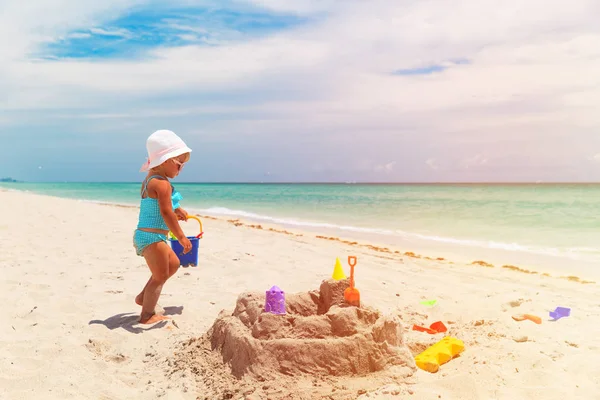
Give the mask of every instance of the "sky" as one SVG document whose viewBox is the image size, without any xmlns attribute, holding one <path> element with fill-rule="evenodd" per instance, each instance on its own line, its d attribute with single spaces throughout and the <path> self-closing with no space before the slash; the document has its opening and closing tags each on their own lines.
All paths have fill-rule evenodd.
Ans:
<svg viewBox="0 0 600 400">
<path fill-rule="evenodd" d="M 0 0 L 0 176 L 29 181 L 138 181 L 144 178 L 139 169 L 146 157 L 145 139 L 156 129 L 173 129 L 194 151 L 179 180 L 204 182 L 285 181 L 451 182 L 600 181 L 600 4 L 598 0 L 455 0 L 343 0 L 221 0 L 215 1 L 169 0 L 38 0 L 29 2 Z"/>
</svg>

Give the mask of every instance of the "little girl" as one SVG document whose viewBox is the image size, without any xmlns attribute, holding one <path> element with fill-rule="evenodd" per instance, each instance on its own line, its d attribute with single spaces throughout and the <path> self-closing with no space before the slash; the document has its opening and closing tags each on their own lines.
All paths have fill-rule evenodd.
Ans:
<svg viewBox="0 0 600 400">
<path fill-rule="evenodd" d="M 137 255 L 144 257 L 151 272 L 151 276 L 141 293 L 136 297 L 135 302 L 142 307 L 140 322 L 146 324 L 151 324 L 168 318 L 157 314 L 155 310 L 163 285 L 179 268 L 179 259 L 167 243 L 167 235 L 170 229 L 184 249 L 184 253 L 188 253 L 193 246 L 179 225 L 178 220 L 187 221 L 187 212 L 180 207 L 179 202 L 182 197 L 169 182 L 169 178 L 175 178 L 190 158 L 191 149 L 173 132 L 168 130 L 158 130 L 148 137 L 146 145 L 148 153 L 148 160 L 142 167 L 140 171 L 149 171 L 141 187 L 141 200 L 138 225 L 135 231 L 133 241 Z"/>
</svg>

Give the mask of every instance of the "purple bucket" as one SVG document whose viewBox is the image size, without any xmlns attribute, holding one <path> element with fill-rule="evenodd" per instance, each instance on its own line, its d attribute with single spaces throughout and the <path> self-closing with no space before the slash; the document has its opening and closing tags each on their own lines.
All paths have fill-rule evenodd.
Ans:
<svg viewBox="0 0 600 400">
<path fill-rule="evenodd" d="M 286 314 L 285 298 L 285 294 L 278 286 L 274 286 L 268 291 L 266 291 L 265 310 L 263 311 L 281 315 Z"/>
</svg>

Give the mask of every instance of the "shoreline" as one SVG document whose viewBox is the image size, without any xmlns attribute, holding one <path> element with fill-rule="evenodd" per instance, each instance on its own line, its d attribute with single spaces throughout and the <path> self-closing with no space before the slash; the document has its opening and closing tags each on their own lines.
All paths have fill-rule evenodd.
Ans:
<svg viewBox="0 0 600 400">
<path fill-rule="evenodd" d="M 437 229 L 437 225 L 427 221 L 422 229 L 418 229 L 420 214 L 411 219 L 408 215 L 407 226 L 394 225 L 378 218 L 371 220 L 346 218 L 344 213 L 324 214 L 298 213 L 287 208 L 279 209 L 275 202 L 269 209 L 244 207 L 243 203 L 221 203 L 216 198 L 210 201 L 210 195 L 207 201 L 186 203 L 188 211 L 196 214 L 212 216 L 222 219 L 237 219 L 248 224 L 273 226 L 282 229 L 336 238 L 347 241 L 356 241 L 382 248 L 388 247 L 406 253 L 412 253 L 435 258 L 441 257 L 455 262 L 468 264 L 474 261 L 483 261 L 498 266 L 516 266 L 524 270 L 563 276 L 579 276 L 592 281 L 600 281 L 600 251 L 590 235 L 578 239 L 561 236 L 555 232 L 547 239 L 544 231 L 531 230 L 526 238 L 514 230 L 518 223 L 507 231 L 501 227 L 499 233 L 495 234 L 497 221 L 491 220 L 485 225 L 475 226 L 472 231 L 461 228 L 456 231 L 446 221 Z M 132 190 L 127 190 L 127 196 L 117 195 L 113 196 L 97 195 L 88 185 L 65 192 L 52 186 L 47 190 L 34 187 L 9 185 L 2 187 L 8 190 L 21 191 L 99 204 L 140 206 Z M 413 224 L 413 229 L 407 228 Z"/>
<path fill-rule="evenodd" d="M 310 236 L 321 240 L 338 242 L 347 246 L 361 248 L 371 250 L 375 252 L 387 255 L 387 259 L 395 259 L 399 257 L 408 257 L 414 259 L 419 259 L 453 265 L 476 266 L 490 268 L 499 268 L 511 271 L 532 275 L 537 275 L 550 278 L 562 279 L 583 284 L 596 284 L 596 281 L 587 280 L 574 275 L 568 275 L 556 276 L 544 271 L 523 268 L 512 264 L 495 265 L 484 260 L 476 259 L 469 263 L 458 262 L 442 257 L 429 256 L 420 254 L 410 251 L 402 251 L 380 244 L 368 243 L 341 237 L 323 235 L 305 231 L 297 230 L 291 231 L 272 224 L 258 224 L 243 220 L 238 218 L 234 219 L 229 219 L 199 214 L 194 214 L 200 218 L 224 221 L 236 226 L 240 226 L 252 229 L 263 230 L 293 236 Z"/>
<path fill-rule="evenodd" d="M 263 230 L 296 237 L 309 236 L 322 240 L 338 242 L 346 246 L 371 250 L 392 259 L 399 257 L 406 257 L 455 265 L 475 266 L 489 268 L 494 268 L 543 277 L 561 279 L 584 284 L 597 284 L 596 278 L 578 276 L 573 273 L 565 270 L 561 272 L 548 268 L 537 266 L 524 266 L 519 263 L 498 262 L 497 260 L 484 259 L 473 257 L 472 261 L 464 260 L 457 260 L 446 255 L 442 256 L 427 254 L 422 254 L 424 249 L 402 249 L 398 246 L 337 235 L 330 235 L 314 230 L 291 228 L 279 224 L 259 222 L 248 219 L 223 215 L 211 215 L 189 208 L 190 213 L 201 218 L 229 223 L 237 227 L 245 227 L 250 229 Z M 0 188 L 0 191 L 9 191 L 29 193 L 39 196 L 69 200 L 109 207 L 132 209 L 138 209 L 138 205 L 132 204 L 61 197 L 14 189 Z M 426 251 L 435 252 L 434 246 Z"/>
</svg>

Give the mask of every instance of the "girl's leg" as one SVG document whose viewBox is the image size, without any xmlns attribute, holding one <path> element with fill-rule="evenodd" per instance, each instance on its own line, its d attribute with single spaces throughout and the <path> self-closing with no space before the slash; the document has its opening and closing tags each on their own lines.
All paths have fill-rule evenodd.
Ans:
<svg viewBox="0 0 600 400">
<path fill-rule="evenodd" d="M 151 271 L 152 275 L 144 290 L 142 309 L 140 319 L 140 323 L 151 324 L 168 318 L 167 317 L 155 314 L 155 308 L 164 284 L 169 277 L 170 267 L 170 254 L 172 251 L 166 243 L 162 242 L 158 242 L 147 247 L 144 252 L 144 256 Z"/>
<path fill-rule="evenodd" d="M 169 256 L 169 278 L 173 276 L 176 273 L 180 266 L 180 260 L 172 250 Z"/>
<path fill-rule="evenodd" d="M 137 295 L 135 299 L 135 303 L 140 306 L 144 305 L 143 304 L 144 292 L 145 294 L 146 289 L 150 283 L 152 279 L 152 277 L 151 276 L 141 292 Z"/>
<path fill-rule="evenodd" d="M 168 278 L 172 277 L 177 271 L 180 265 L 179 260 L 172 251 L 169 257 L 169 273 Z M 152 276 L 150 278 L 141 292 L 136 296 L 135 301 L 137 305 L 143 306 L 143 300 L 146 289 L 152 280 Z"/>
</svg>

